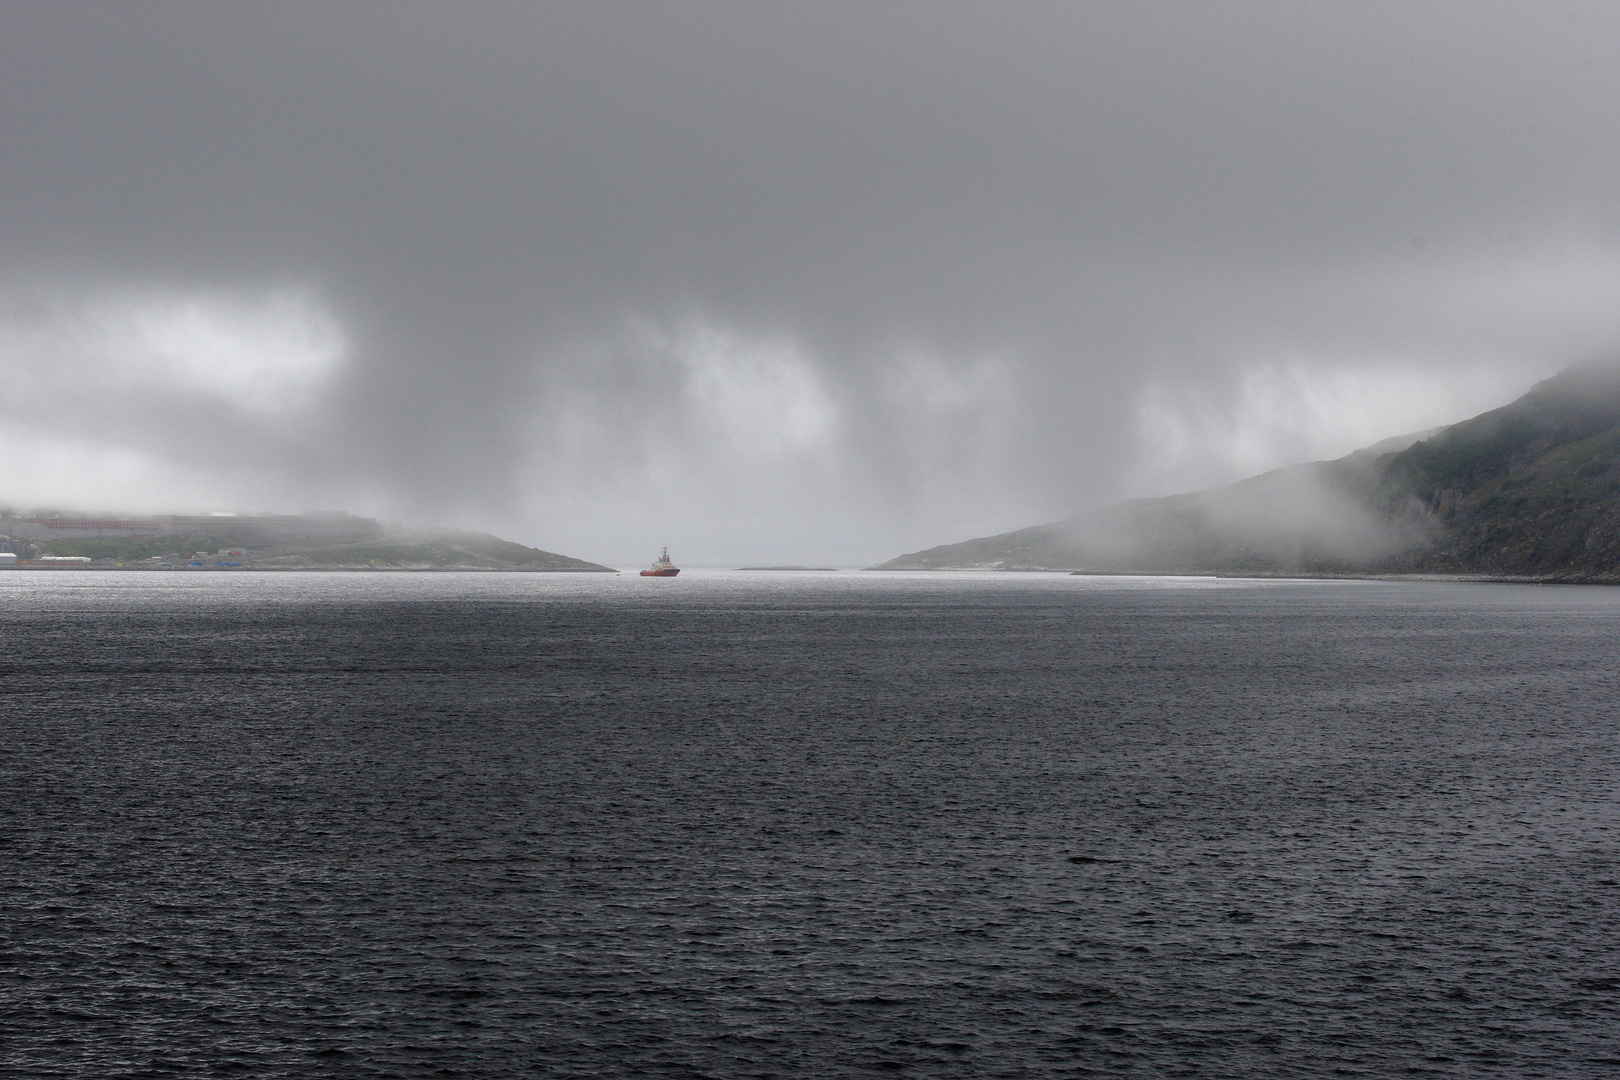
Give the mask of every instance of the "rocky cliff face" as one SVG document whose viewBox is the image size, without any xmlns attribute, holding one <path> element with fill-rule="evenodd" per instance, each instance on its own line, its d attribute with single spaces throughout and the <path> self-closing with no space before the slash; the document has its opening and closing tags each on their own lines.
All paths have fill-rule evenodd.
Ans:
<svg viewBox="0 0 1620 1080">
<path fill-rule="evenodd" d="M 1588 364 L 1571 368 L 1508 406 L 1441 430 L 1382 443 L 1334 461 L 1294 466 L 1206 492 L 1129 502 L 1068 520 L 901 556 L 880 569 L 972 568 L 1088 570 L 1102 572 L 1296 574 L 1427 573 L 1522 577 L 1543 580 L 1620 581 L 1620 364 Z"/>
</svg>

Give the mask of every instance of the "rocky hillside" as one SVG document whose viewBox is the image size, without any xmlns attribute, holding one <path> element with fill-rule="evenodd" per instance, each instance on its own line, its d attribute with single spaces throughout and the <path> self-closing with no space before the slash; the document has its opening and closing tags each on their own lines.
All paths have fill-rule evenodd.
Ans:
<svg viewBox="0 0 1620 1080">
<path fill-rule="evenodd" d="M 1437 573 L 1566 581 L 1620 581 L 1620 364 L 1585 364 L 1538 385 L 1517 402 L 1450 427 L 1379 444 L 1338 460 L 1294 466 L 1213 491 L 1129 502 L 1068 520 L 901 556 L 879 569 L 1061 569 L 1100 572 L 1287 574 Z"/>
</svg>

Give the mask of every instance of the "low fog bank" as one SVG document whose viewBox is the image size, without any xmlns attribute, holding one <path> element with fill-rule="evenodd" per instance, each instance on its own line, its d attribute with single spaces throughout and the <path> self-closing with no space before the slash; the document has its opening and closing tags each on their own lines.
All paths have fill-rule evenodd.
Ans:
<svg viewBox="0 0 1620 1080">
<path fill-rule="evenodd" d="M 1338 572 L 1370 569 L 1426 543 L 1435 527 L 1421 505 L 1382 498 L 1383 468 L 1401 451 L 1437 433 L 1432 430 L 1384 440 L 1338 460 L 1295 465 L 1209 491 L 1137 500 L 1089 511 L 1062 521 L 905 555 L 881 565 L 890 569 L 1048 569 L 1160 573 L 1253 572 Z"/>
<path fill-rule="evenodd" d="M 836 341 L 788 332 L 749 331 L 690 313 L 659 320 L 632 316 L 560 340 L 538 333 L 514 346 L 491 384 L 430 366 L 405 378 L 388 368 L 360 325 L 310 288 L 252 290 L 114 289 L 52 293 L 49 304 L 16 289 L 0 311 L 0 427 L 11 462 L 0 477 L 0 499 L 17 507 L 195 513 L 340 509 L 421 524 L 485 529 L 545 548 L 633 566 L 666 542 L 693 565 L 805 562 L 858 565 L 953 535 L 984 535 L 1130 496 L 1198 488 L 1363 445 L 1395 431 L 1457 420 L 1522 391 L 1551 360 L 1473 351 L 1355 364 L 1352 346 L 1337 338 L 1237 349 L 1230 340 L 1190 340 L 1171 356 L 1229 353 L 1249 358 L 1107 367 L 1052 362 L 1058 345 L 1027 342 L 960 355 L 915 335 L 840 349 Z M 1564 353 L 1588 347 L 1606 332 L 1607 308 L 1541 332 Z M 1065 346 L 1079 357 L 1128 346 L 1074 336 Z M 1541 311 L 1511 310 L 1491 325 L 1551 319 Z M 1403 344 L 1394 336 L 1372 355 L 1387 356 Z"/>
<path fill-rule="evenodd" d="M 1098 572 L 1273 574 L 1440 573 L 1556 581 L 1620 582 L 1620 360 L 1599 359 L 1572 366 L 1506 405 L 1441 429 L 1385 440 L 1336 460 L 1284 468 L 1232 485 L 1192 494 L 1131 501 L 1042 526 L 916 552 L 880 565 L 885 569 L 1058 569 Z"/>
</svg>

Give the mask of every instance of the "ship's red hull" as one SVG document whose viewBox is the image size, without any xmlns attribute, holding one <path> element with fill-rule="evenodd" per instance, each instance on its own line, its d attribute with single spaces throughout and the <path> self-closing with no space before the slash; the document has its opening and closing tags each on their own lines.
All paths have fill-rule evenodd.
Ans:
<svg viewBox="0 0 1620 1080">
<path fill-rule="evenodd" d="M 641 571 L 639 576 L 670 577 L 674 577 L 680 572 L 678 568 L 671 568 L 667 569 L 650 569 Z"/>
</svg>

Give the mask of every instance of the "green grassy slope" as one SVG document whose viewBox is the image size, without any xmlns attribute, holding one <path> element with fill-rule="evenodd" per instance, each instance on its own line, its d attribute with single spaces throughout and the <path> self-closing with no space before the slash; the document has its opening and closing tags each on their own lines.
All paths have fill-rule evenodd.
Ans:
<svg viewBox="0 0 1620 1080">
<path fill-rule="evenodd" d="M 264 561 L 274 561 L 282 565 L 302 565 L 318 568 L 474 569 L 583 572 L 613 572 L 610 567 L 525 546 L 484 533 L 452 531 L 413 531 L 359 543 L 307 548 L 270 555 Z"/>
<path fill-rule="evenodd" d="M 98 563 L 148 567 L 159 562 L 184 566 L 198 550 L 211 553 L 205 561 L 228 561 L 248 568 L 377 569 L 469 569 L 584 572 L 613 572 L 610 567 L 518 544 L 486 533 L 440 530 L 412 530 L 352 543 L 332 544 L 304 541 L 254 545 L 216 536 L 146 535 L 102 539 L 59 536 L 25 542 L 41 554 L 61 556 L 88 556 Z M 242 556 L 212 556 L 221 548 L 244 548 Z"/>
<path fill-rule="evenodd" d="M 1415 551 L 1395 563 L 1426 571 L 1539 577 L 1561 580 L 1620 580 L 1620 369 L 1606 365 L 1583 365 L 1565 372 L 1506 407 L 1462 423 L 1392 459 L 1381 492 L 1387 508 L 1397 499 L 1420 502 L 1441 523 L 1434 543 L 1427 550 Z"/>
</svg>

